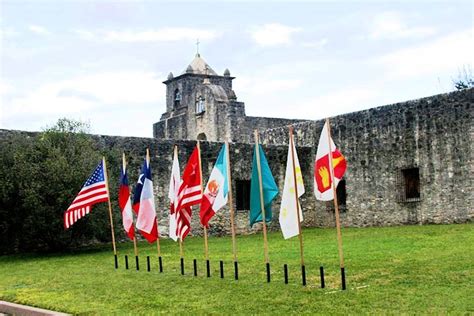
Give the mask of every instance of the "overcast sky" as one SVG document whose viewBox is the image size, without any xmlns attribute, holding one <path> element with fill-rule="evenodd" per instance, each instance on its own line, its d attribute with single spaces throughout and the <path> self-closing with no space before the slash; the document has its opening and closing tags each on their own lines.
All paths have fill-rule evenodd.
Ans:
<svg viewBox="0 0 474 316">
<path fill-rule="evenodd" d="M 233 84 L 239 101 L 245 102 L 247 115 L 315 119 L 427 96 L 454 90 L 452 82 L 462 67 L 474 64 L 473 17 L 473 1 L 418 2 L 404 1 L 381 3 L 374 1 L 340 1 L 336 2 L 306 1 L 296 3 L 261 1 L 206 1 L 169 2 L 149 1 L 44 1 L 0 0 L 1 71 L 0 86 L 0 128 L 36 131 L 55 123 L 58 118 L 65 117 L 90 122 L 93 133 L 115 135 L 152 137 L 152 125 L 165 110 L 165 79 L 170 71 L 177 75 L 183 72 L 196 54 L 195 41 L 199 38 L 201 55 L 217 73 L 222 74 L 227 67 L 235 78 Z"/>
</svg>

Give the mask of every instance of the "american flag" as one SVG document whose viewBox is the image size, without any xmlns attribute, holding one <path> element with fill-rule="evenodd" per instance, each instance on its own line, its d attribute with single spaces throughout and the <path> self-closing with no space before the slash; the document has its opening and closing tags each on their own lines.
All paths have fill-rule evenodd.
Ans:
<svg viewBox="0 0 474 316">
<path fill-rule="evenodd" d="M 92 174 L 87 180 L 78 194 L 64 214 L 64 227 L 67 229 L 80 219 L 90 212 L 92 206 L 97 203 L 108 201 L 109 197 L 108 191 L 105 180 L 104 167 L 104 163 L 102 160 Z"/>
<path fill-rule="evenodd" d="M 178 193 L 178 204 L 176 208 L 177 214 L 176 213 L 177 225 L 177 234 L 181 241 L 186 237 L 190 230 L 191 222 L 191 214 L 192 216 L 191 206 L 200 203 L 202 198 L 201 177 L 199 163 L 200 163 L 198 147 L 196 147 L 191 155 L 184 171 L 180 187 Z"/>
</svg>

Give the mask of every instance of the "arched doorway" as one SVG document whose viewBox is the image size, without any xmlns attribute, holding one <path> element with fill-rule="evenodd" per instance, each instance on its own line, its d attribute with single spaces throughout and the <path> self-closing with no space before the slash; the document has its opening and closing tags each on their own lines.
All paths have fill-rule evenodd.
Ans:
<svg viewBox="0 0 474 316">
<path fill-rule="evenodd" d="M 207 137 L 205 133 L 200 133 L 199 135 L 198 133 L 197 140 L 203 141 L 207 141 Z"/>
</svg>

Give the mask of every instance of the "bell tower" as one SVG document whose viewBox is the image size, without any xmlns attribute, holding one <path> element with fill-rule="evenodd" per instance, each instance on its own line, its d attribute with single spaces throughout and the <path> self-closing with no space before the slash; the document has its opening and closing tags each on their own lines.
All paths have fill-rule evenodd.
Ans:
<svg viewBox="0 0 474 316">
<path fill-rule="evenodd" d="M 197 139 L 211 141 L 217 141 L 232 140 L 232 126 L 238 126 L 237 117 L 245 117 L 245 106 L 243 102 L 237 102 L 237 98 L 232 88 L 232 81 L 235 77 L 231 77 L 229 69 L 225 69 L 222 75 L 218 75 L 197 52 L 194 58 L 182 73 L 175 77 L 173 73 L 169 74 L 167 80 L 163 82 L 166 86 L 166 112 L 162 114 L 160 121 L 154 124 L 153 129 L 154 137 L 162 139 Z"/>
</svg>

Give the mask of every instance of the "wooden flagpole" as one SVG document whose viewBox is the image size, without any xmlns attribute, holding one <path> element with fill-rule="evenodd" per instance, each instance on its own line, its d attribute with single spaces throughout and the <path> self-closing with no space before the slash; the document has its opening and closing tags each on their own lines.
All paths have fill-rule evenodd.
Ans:
<svg viewBox="0 0 474 316">
<path fill-rule="evenodd" d="M 105 179 L 107 192 L 108 194 L 108 199 L 109 215 L 110 223 L 112 238 L 113 248 L 115 260 L 115 267 L 117 270 L 118 266 L 118 260 L 116 247 L 114 231 L 113 222 L 112 212 L 112 208 L 110 198 L 110 194 L 108 180 L 108 175 L 107 170 L 105 157 L 103 155 L 103 164 Z"/>
<path fill-rule="evenodd" d="M 207 228 L 204 224 L 203 228 L 204 240 L 205 255 L 207 272 L 207 277 L 210 277 L 210 265 L 209 256 L 208 239 Z M 201 158 L 200 142 L 198 139 L 197 143 L 198 153 L 198 160 L 200 176 L 200 180 L 201 196 L 202 198 L 203 192 L 203 184 Z"/>
<path fill-rule="evenodd" d="M 184 259 L 184 244 L 180 237 L 179 238 L 180 255 L 180 258 Z"/>
<path fill-rule="evenodd" d="M 340 223 L 337 195 L 335 183 L 334 178 L 334 169 L 332 157 L 331 134 L 329 118 L 326 118 L 327 132 L 328 132 L 329 158 L 330 173 L 332 185 L 334 201 L 335 210 L 336 226 L 337 231 L 338 247 L 340 263 L 342 283 L 342 289 L 345 290 L 346 288 L 345 280 L 344 261 L 342 243 L 342 239 Z"/>
<path fill-rule="evenodd" d="M 262 215 L 263 228 L 264 242 L 264 253 L 265 261 L 267 269 L 267 282 L 270 282 L 270 277 L 269 258 L 268 249 L 267 232 L 266 219 L 264 203 L 263 184 L 261 170 L 260 158 L 259 147 L 259 141 L 258 132 L 256 129 L 254 132 L 255 141 L 255 145 L 257 165 L 258 177 L 259 183 L 260 203 Z"/>
<path fill-rule="evenodd" d="M 156 242 L 157 246 L 157 253 L 159 258 L 161 258 L 161 254 L 160 241 L 158 229 L 158 219 L 155 213 L 156 218 L 157 230 L 157 238 Z M 148 166 L 149 169 L 150 167 L 151 162 L 150 159 L 149 148 L 147 148 L 146 151 L 146 159 Z M 156 213 L 156 210 L 155 211 Z"/>
<path fill-rule="evenodd" d="M 136 237 L 135 234 L 133 239 L 134 247 L 134 251 L 135 257 L 138 257 L 138 251 L 137 246 Z M 125 154 L 123 151 L 122 162 L 122 167 L 124 172 L 126 172 L 126 167 L 127 167 Z M 134 224 L 135 226 L 135 223 Z M 136 234 L 136 231 L 135 232 Z"/>
<path fill-rule="evenodd" d="M 135 235 L 133 239 L 134 247 L 134 253 L 136 257 L 138 257 L 138 253 L 137 244 L 136 237 Z"/>
<path fill-rule="evenodd" d="M 232 246 L 234 266 L 234 274 L 235 280 L 238 280 L 238 266 L 237 253 L 236 236 L 236 232 L 234 220 L 235 213 L 234 209 L 233 198 L 232 184 L 231 175 L 230 161 L 229 148 L 229 143 L 227 140 L 225 141 L 226 155 L 227 172 L 228 188 L 228 200 L 230 211 L 231 232 L 232 234 Z"/>
<path fill-rule="evenodd" d="M 233 202 L 233 195 L 232 186 L 231 173 L 230 162 L 229 149 L 229 145 L 228 141 L 225 141 L 226 151 L 226 156 L 227 170 L 229 199 L 228 200 L 230 211 L 230 216 L 231 228 L 232 238 L 233 258 L 234 262 L 237 262 L 237 254 L 236 237 L 236 233 L 234 220 L 235 212 Z"/>
<path fill-rule="evenodd" d="M 184 274 L 184 243 L 181 238 L 181 236 L 178 236 L 179 240 L 180 255 L 181 273 L 183 276 Z M 174 154 L 173 158 L 174 160 L 174 156 L 178 157 L 178 146 L 176 145 L 174 145 Z M 175 209 L 175 212 L 179 211 Z M 176 192 L 175 193 L 176 195 Z M 176 208 L 176 205 L 175 206 Z"/>
<path fill-rule="evenodd" d="M 306 278 L 304 258 L 303 238 L 302 234 L 300 218 L 300 208 L 298 190 L 298 186 L 296 173 L 295 158 L 295 150 L 293 134 L 293 126 L 290 126 L 289 135 L 291 150 L 292 163 L 295 193 L 295 199 L 297 215 L 298 229 L 299 234 L 298 234 L 300 246 L 301 270 L 302 268 L 302 279 L 303 285 L 306 285 Z"/>
</svg>

